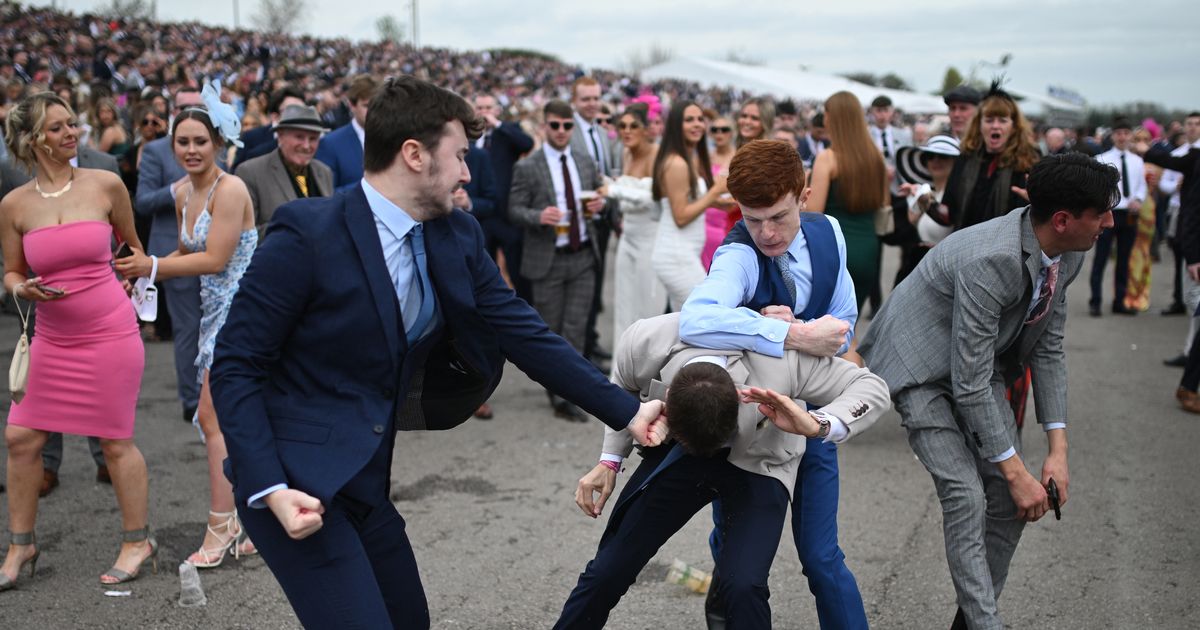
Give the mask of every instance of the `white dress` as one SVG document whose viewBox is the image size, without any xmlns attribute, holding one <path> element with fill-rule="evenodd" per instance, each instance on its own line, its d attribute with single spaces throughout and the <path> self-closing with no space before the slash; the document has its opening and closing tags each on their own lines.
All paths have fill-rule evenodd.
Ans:
<svg viewBox="0 0 1200 630">
<path fill-rule="evenodd" d="M 691 292 L 707 276 L 700 260 L 706 238 L 704 212 L 700 213 L 689 223 L 681 228 L 675 224 L 669 200 L 664 197 L 661 201 L 662 209 L 657 237 L 652 258 L 654 271 L 667 290 L 672 311 L 678 312 Z M 697 179 L 697 196 L 705 194 L 708 187 L 703 179 Z"/>
<path fill-rule="evenodd" d="M 666 289 L 653 271 L 651 259 L 657 237 L 660 206 L 653 199 L 651 191 L 652 178 L 639 178 L 623 175 L 608 185 L 608 196 L 619 200 L 623 219 L 623 229 L 617 248 L 615 271 L 614 327 L 613 348 L 616 348 L 624 331 L 636 321 L 664 313 L 667 305 Z"/>
</svg>

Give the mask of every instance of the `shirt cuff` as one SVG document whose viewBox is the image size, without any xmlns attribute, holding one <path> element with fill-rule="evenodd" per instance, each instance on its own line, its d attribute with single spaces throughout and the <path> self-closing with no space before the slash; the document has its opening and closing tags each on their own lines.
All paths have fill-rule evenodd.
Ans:
<svg viewBox="0 0 1200 630">
<path fill-rule="evenodd" d="M 1008 459 L 1016 455 L 1015 447 L 1010 447 L 1000 454 L 996 456 L 987 458 L 990 463 L 999 463 Z"/>
<path fill-rule="evenodd" d="M 760 330 L 755 340 L 754 351 L 760 354 L 778 358 L 783 356 L 785 348 L 785 342 L 790 329 L 790 323 L 778 319 L 763 317 Z"/>
<path fill-rule="evenodd" d="M 247 505 L 252 508 L 259 509 L 266 508 L 267 506 L 263 500 L 268 495 L 278 490 L 289 489 L 289 485 L 281 483 L 272 486 L 250 497 Z"/>
<path fill-rule="evenodd" d="M 1045 432 L 1058 429 L 1066 429 L 1066 423 L 1062 422 L 1051 422 L 1047 423 L 1042 423 L 1042 430 Z"/>
<path fill-rule="evenodd" d="M 619 455 L 608 453 L 602 453 L 599 461 L 613 461 L 620 465 L 623 461 L 623 457 Z"/>
<path fill-rule="evenodd" d="M 832 443 L 839 444 L 845 441 L 849 438 L 850 434 L 848 427 L 842 420 L 826 412 L 815 410 L 810 412 L 814 417 L 818 417 L 827 420 L 830 424 L 830 428 L 829 432 L 823 441 L 826 443 Z"/>
</svg>

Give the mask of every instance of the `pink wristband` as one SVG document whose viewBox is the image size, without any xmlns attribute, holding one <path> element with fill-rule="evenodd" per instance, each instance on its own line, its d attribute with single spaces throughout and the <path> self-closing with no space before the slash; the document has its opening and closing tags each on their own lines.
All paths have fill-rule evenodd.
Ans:
<svg viewBox="0 0 1200 630">
<path fill-rule="evenodd" d="M 618 462 L 610 460 L 601 460 L 600 464 L 605 466 L 609 468 L 615 472 L 620 472 L 620 466 Z"/>
</svg>

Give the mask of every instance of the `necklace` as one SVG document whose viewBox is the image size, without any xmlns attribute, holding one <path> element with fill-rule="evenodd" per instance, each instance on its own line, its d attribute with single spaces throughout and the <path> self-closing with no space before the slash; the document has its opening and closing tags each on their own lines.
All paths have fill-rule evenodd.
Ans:
<svg viewBox="0 0 1200 630">
<path fill-rule="evenodd" d="M 47 199 L 56 198 L 60 197 L 71 189 L 73 183 L 74 173 L 74 168 L 72 168 L 70 172 L 70 178 L 64 187 L 55 192 L 48 193 L 43 191 L 37 178 L 35 176 L 35 188 L 42 198 Z"/>
</svg>

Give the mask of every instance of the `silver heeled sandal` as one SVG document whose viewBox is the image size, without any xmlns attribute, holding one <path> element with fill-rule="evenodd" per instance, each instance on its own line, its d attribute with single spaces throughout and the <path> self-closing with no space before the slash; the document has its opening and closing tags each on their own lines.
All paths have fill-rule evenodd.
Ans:
<svg viewBox="0 0 1200 630">
<path fill-rule="evenodd" d="M 114 566 L 100 576 L 100 582 L 105 585 L 115 585 L 133 581 L 139 577 L 141 567 L 149 560 L 152 564 L 153 573 L 157 574 L 158 570 L 157 558 L 158 548 L 157 541 L 150 535 L 148 526 L 139 529 L 122 532 L 122 542 L 132 543 L 146 541 L 151 549 L 150 554 L 139 563 L 137 568 L 131 573 L 126 572 Z M 107 582 L 105 578 L 112 578 Z"/>
<path fill-rule="evenodd" d="M 10 532 L 11 537 L 10 544 L 19 546 L 36 545 L 36 539 L 33 531 L 22 533 L 16 533 Z M 34 554 L 23 562 L 18 568 L 18 578 L 22 568 L 26 565 L 30 566 L 29 574 L 30 580 L 34 577 L 36 570 L 36 565 L 40 555 L 40 550 L 35 548 Z M 17 578 L 10 579 L 6 574 L 0 573 L 0 592 L 6 591 L 15 588 L 17 583 Z"/>
</svg>

